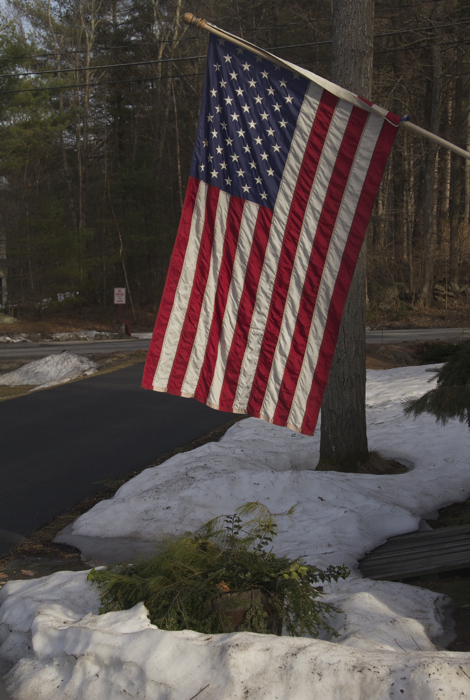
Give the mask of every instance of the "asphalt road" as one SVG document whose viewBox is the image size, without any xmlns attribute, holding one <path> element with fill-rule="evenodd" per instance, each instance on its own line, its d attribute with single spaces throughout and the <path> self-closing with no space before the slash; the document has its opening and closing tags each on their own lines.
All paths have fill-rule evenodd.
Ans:
<svg viewBox="0 0 470 700">
<path fill-rule="evenodd" d="M 232 419 L 232 414 L 216 411 L 196 401 L 141 389 L 143 362 L 124 369 L 6 401 L 0 402 L 1 437 L 0 442 L 0 556 L 6 554 L 21 536 L 27 536 L 35 530 L 100 488 L 95 482 L 111 477 L 115 478 L 145 467 L 162 455 L 207 433 Z"/>
<path fill-rule="evenodd" d="M 163 454 L 196 438 L 229 421 L 233 415 L 216 411 L 195 401 L 140 389 L 143 363 L 121 370 L 0 403 L 0 424 L 2 428 L 0 440 L 0 556 L 6 553 L 18 539 L 29 534 L 98 489 L 95 482 L 109 477 L 115 478 L 146 466 Z M 53 343 L 1 344 L 0 358 L 34 358 L 68 350 L 82 354 L 89 354 L 146 349 L 150 341 L 138 340 L 112 340 Z M 454 329 L 416 329 L 406 330 L 367 331 L 367 343 L 396 343 L 405 340 L 428 340 L 470 336 L 470 330 Z"/>
<path fill-rule="evenodd" d="M 79 354 L 92 354 L 118 352 L 120 351 L 145 350 L 149 347 L 150 340 L 126 339 L 122 340 L 95 341 L 26 343 L 0 343 L 0 359 L 40 358 L 50 354 L 57 354 L 65 350 Z M 468 329 L 454 328 L 387 330 L 366 331 L 366 340 L 367 344 L 382 343 L 396 343 L 409 340 L 423 340 L 448 339 L 461 337 L 470 338 L 470 326 Z"/>
<path fill-rule="evenodd" d="M 470 339 L 470 324 L 468 329 L 455 328 L 410 329 L 380 330 L 366 331 L 366 341 L 368 344 L 387 343 L 397 343 L 405 341 L 420 340 L 419 341 L 461 339 Z"/>
<path fill-rule="evenodd" d="M 65 350 L 79 354 L 91 354 L 106 353 L 141 350 L 147 350 L 150 344 L 150 340 L 142 340 L 124 339 L 122 340 L 96 341 L 78 341 L 30 343 L 0 343 L 0 359 L 21 359 L 22 357 L 31 358 L 38 358 L 53 354 L 58 354 Z"/>
</svg>

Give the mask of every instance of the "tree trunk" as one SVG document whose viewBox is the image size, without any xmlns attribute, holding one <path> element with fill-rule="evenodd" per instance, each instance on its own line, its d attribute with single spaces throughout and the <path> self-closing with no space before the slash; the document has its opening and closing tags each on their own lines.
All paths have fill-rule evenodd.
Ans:
<svg viewBox="0 0 470 700">
<path fill-rule="evenodd" d="M 434 267 L 434 254 L 436 227 L 435 206 L 436 176 L 436 170 L 438 151 L 438 146 L 430 140 L 427 146 L 427 153 L 424 172 L 424 186 L 423 219 L 424 229 L 423 252 L 423 284 L 420 299 L 421 304 L 426 307 L 431 306 L 433 295 Z M 433 79 L 430 127 L 430 131 L 437 134 L 439 130 L 439 120 L 442 74 L 442 67 L 439 43 L 441 30 L 435 29 L 435 43 L 432 49 Z"/>
<path fill-rule="evenodd" d="M 452 158 L 451 179 L 452 183 L 450 201 L 450 231 L 449 254 L 449 281 L 451 285 L 457 285 L 459 276 L 459 234 L 461 191 L 462 158 L 456 154 L 452 154 Z M 454 126 L 453 135 L 455 144 L 460 145 L 462 140 L 460 136 L 463 130 L 462 97 L 463 99 L 463 80 L 462 76 L 458 76 L 455 86 L 455 103 Z"/>
<path fill-rule="evenodd" d="M 337 346 L 322 407 L 320 459 L 324 461 L 341 461 L 353 458 L 361 462 L 367 460 L 368 452 L 365 407 L 365 320 L 366 298 L 366 247 L 364 242 L 350 289 L 341 324 Z M 370 0 L 333 0 L 332 81 L 370 100 L 372 90 L 374 1 Z"/>
<path fill-rule="evenodd" d="M 414 212 L 414 192 L 413 151 L 409 141 L 409 135 L 405 133 L 404 138 L 403 156 L 404 164 L 405 181 L 404 186 L 404 216 L 406 224 L 406 258 L 408 265 L 408 292 L 413 302 L 414 300 L 414 272 L 413 249 L 413 234 Z"/>
<path fill-rule="evenodd" d="M 466 159 L 465 162 L 465 173 L 464 177 L 465 183 L 465 192 L 464 215 L 464 222 L 470 225 L 470 160 Z M 466 133 L 466 149 L 470 151 L 470 110 L 467 114 Z"/>
</svg>

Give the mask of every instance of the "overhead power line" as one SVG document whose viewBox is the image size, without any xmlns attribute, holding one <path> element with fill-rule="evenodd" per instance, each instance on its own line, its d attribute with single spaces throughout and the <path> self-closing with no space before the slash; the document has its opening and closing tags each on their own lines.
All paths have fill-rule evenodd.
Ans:
<svg viewBox="0 0 470 700">
<path fill-rule="evenodd" d="M 62 73 L 77 72 L 100 69 L 102 70 L 112 68 L 173 62 L 192 60 L 199 60 L 205 58 L 205 55 L 182 57 L 174 58 L 149 60 L 116 64 L 99 65 L 70 68 L 58 68 L 40 71 L 19 72 L 7 74 L 1 74 L 0 78 L 21 77 Z M 332 44 L 331 39 L 318 42 L 310 42 L 299 44 L 271 47 L 267 50 L 272 51 L 321 45 Z M 415 29 L 399 30 L 391 32 L 387 32 L 374 35 L 374 39 L 392 35 L 429 30 L 436 28 L 433 26 Z M 470 20 L 444 25 L 439 25 L 439 28 L 460 25 L 470 24 Z"/>
<path fill-rule="evenodd" d="M 182 41 L 195 41 L 207 38 L 204 36 L 196 36 L 192 37 L 182 37 L 176 40 L 172 39 L 166 40 L 156 40 L 151 42 L 133 43 L 124 45 L 112 46 L 95 46 L 90 52 L 101 51 L 124 50 L 129 50 L 142 47 L 150 46 L 157 47 L 161 44 L 168 43 L 178 43 Z M 63 56 L 87 53 L 89 49 L 69 49 L 71 50 L 58 51 L 33 55 L 16 56 L 8 57 L 0 57 L 1 61 L 14 60 L 33 59 Z"/>
<path fill-rule="evenodd" d="M 185 41 L 197 41 L 206 37 L 200 36 L 194 36 L 192 37 L 183 37 L 176 39 L 170 39 L 156 40 L 152 42 L 145 42 L 114 46 L 97 46 L 93 47 L 92 52 L 99 51 L 128 50 L 148 46 L 157 46 L 167 43 L 179 43 Z M 5 57 L 0 57 L 0 61 L 6 61 L 44 58 L 88 53 L 88 49 L 70 49 L 70 50 L 50 52 L 41 54 L 17 56 Z M 252 28 L 245 30 L 245 33 L 249 33 L 272 30 L 288 27 L 302 26 L 309 24 L 327 21 L 331 21 L 331 17 L 321 18 L 272 26 Z M 390 11 L 399 11 L 403 9 L 440 2 L 442 0 L 427 0 L 424 2 L 414 3 L 398 7 L 376 8 L 375 12 Z M 399 30 L 392 32 L 374 35 L 377 37 L 395 33 L 418 31 L 439 27 L 455 26 L 459 24 L 465 24 L 466 22 L 460 23 L 453 23 L 445 25 L 434 25 L 430 27 L 423 28 Z"/>
<path fill-rule="evenodd" d="M 206 57 L 206 54 L 199 56 L 195 56 L 163 59 L 147 60 L 145 61 L 129 62 L 119 64 L 97 65 L 84 67 L 70 68 L 59 68 L 42 71 L 36 71 L 5 74 L 1 74 L 0 78 L 15 77 L 39 75 L 74 72 L 122 67 L 153 64 L 184 61 L 201 59 Z"/>
<path fill-rule="evenodd" d="M 375 51 L 374 56 L 391 53 L 400 52 L 404 52 L 420 50 L 427 47 L 420 45 L 413 45 L 413 46 L 393 48 L 387 49 L 380 51 Z M 438 47 L 454 45 L 461 45 L 470 43 L 470 39 L 463 40 L 459 40 L 448 42 L 441 42 L 435 45 Z M 313 63 L 325 63 L 331 61 L 331 56 L 326 58 L 306 60 L 298 63 L 302 65 L 309 65 Z"/>
<path fill-rule="evenodd" d="M 139 78 L 135 78 L 112 81 L 100 81 L 89 84 L 82 83 L 69 85 L 52 86 L 36 88 L 29 88 L 10 90 L 0 90 L 0 94 L 7 94 L 29 92 L 36 92 L 40 91 L 79 88 L 91 87 L 124 83 L 139 82 L 150 82 L 162 80 L 184 78 L 186 77 L 201 76 L 205 74 L 203 71 L 198 73 L 186 74 L 182 74 L 174 76 L 167 76 L 155 77 L 151 76 Z"/>
<path fill-rule="evenodd" d="M 6 90 L 0 90 L 0 95 L 28 92 L 33 92 L 68 89 L 92 87 L 112 85 L 124 83 L 141 82 L 151 82 L 170 79 L 176 79 L 204 75 L 204 72 L 187 74 L 181 74 L 173 76 L 165 76 L 157 77 L 151 76 L 109 81 L 99 81 L 91 83 L 83 83 L 64 85 L 54 85 L 43 87 L 26 88 Z M 422 46 L 411 46 L 409 47 L 388 49 L 383 51 L 375 52 L 373 56 L 381 54 L 394 52 L 419 50 L 423 48 Z M 329 62 L 331 57 L 307 60 L 301 62 L 301 66 Z M 470 39 L 447 42 L 443 42 L 438 46 L 469 44 Z M 470 73 L 464 73 L 465 76 Z"/>
</svg>

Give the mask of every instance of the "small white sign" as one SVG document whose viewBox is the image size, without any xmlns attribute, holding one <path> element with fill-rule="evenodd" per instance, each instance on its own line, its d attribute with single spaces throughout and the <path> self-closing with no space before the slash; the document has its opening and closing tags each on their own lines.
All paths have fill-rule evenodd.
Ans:
<svg viewBox="0 0 470 700">
<path fill-rule="evenodd" d="M 114 288 L 114 304 L 121 304 L 121 305 L 126 303 L 126 288 Z"/>
</svg>

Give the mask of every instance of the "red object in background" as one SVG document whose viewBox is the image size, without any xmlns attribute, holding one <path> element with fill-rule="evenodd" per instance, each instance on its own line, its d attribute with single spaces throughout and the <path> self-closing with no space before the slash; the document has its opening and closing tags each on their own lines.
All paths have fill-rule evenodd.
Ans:
<svg viewBox="0 0 470 700">
<path fill-rule="evenodd" d="M 130 328 L 129 324 L 126 320 L 121 321 L 121 309 L 122 305 L 126 303 L 126 287 L 122 288 L 114 288 L 114 304 L 119 306 L 119 311 L 118 322 L 120 326 L 123 322 L 125 325 L 125 332 L 128 337 L 132 337 Z"/>
</svg>

